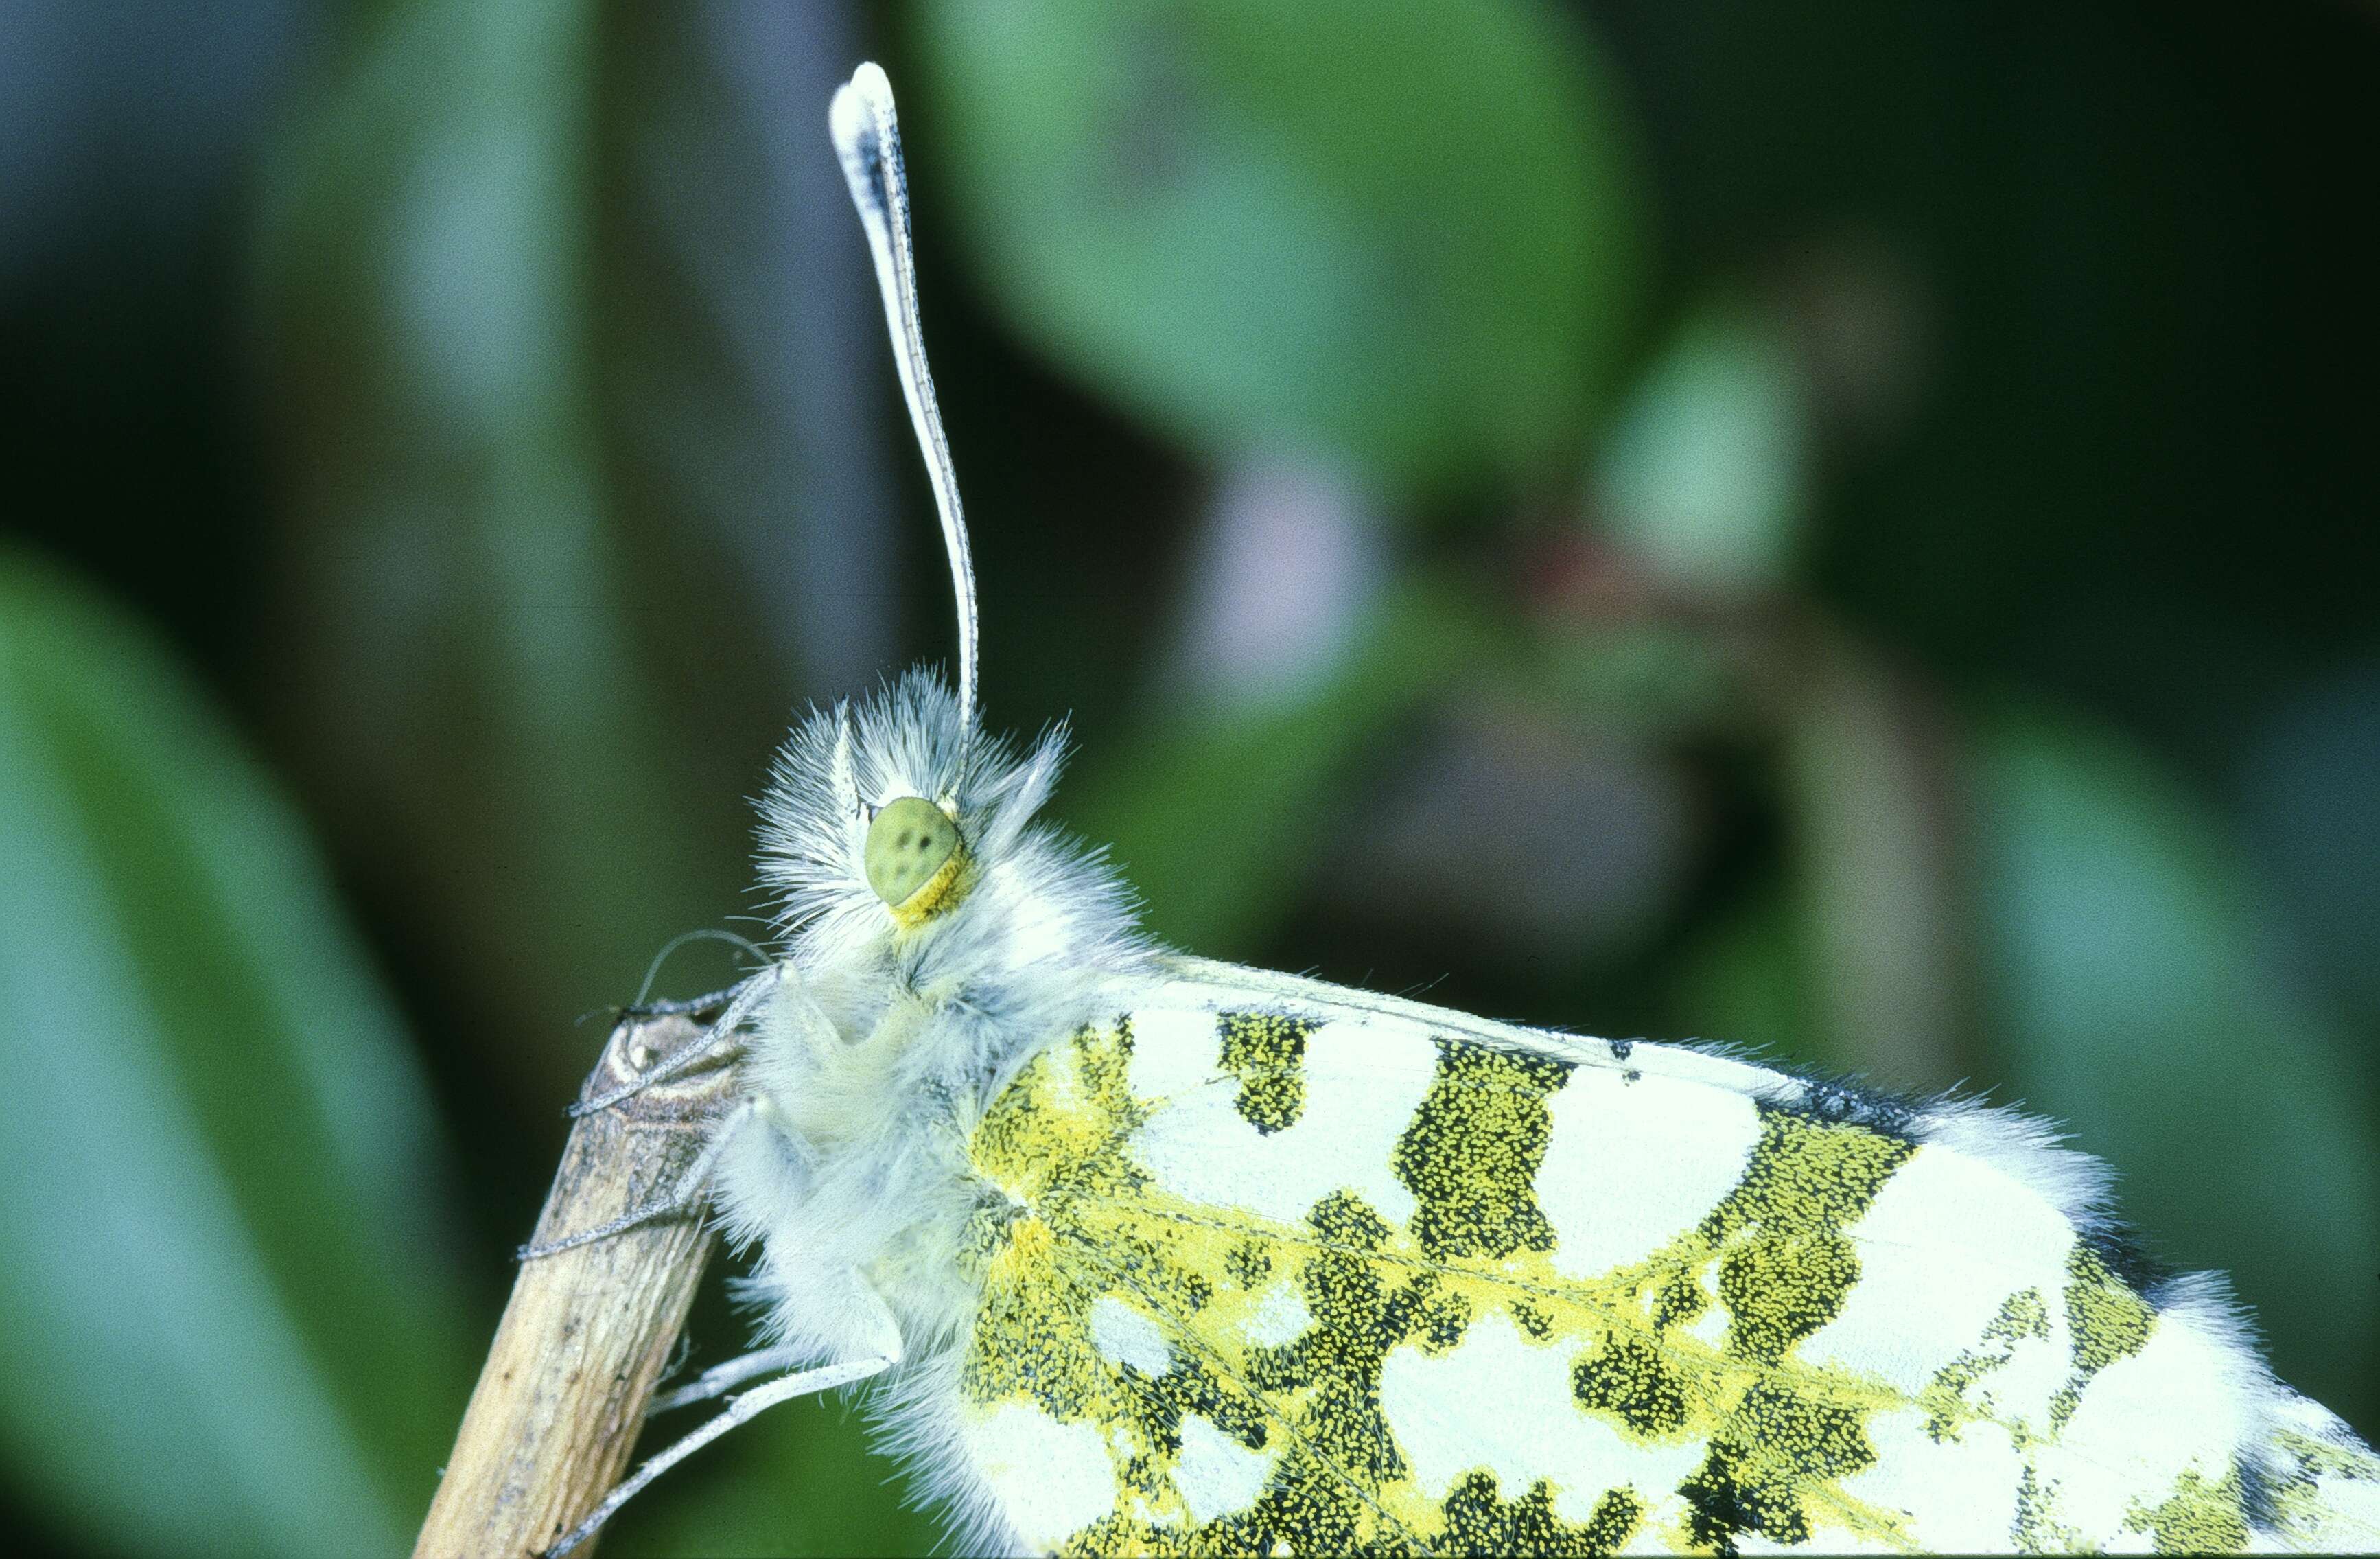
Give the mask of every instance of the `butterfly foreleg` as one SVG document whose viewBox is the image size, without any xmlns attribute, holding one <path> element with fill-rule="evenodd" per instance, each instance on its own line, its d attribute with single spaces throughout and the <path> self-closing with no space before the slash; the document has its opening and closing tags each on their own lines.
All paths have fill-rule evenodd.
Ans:
<svg viewBox="0 0 2380 1559">
<path fill-rule="evenodd" d="M 616 1009 L 621 1017 L 640 1020 L 671 1016 L 696 1016 L 720 1010 L 733 1000 L 743 986 L 739 983 L 722 990 L 690 998 L 640 1001 Z"/>
<path fill-rule="evenodd" d="M 778 1403 L 832 1389 L 872 1377 L 890 1367 L 893 1358 L 881 1357 L 822 1367 L 780 1377 L 741 1395 L 730 1399 L 726 1410 L 658 1453 L 612 1492 L 581 1523 L 546 1552 L 547 1559 L 559 1559 L 590 1537 L 617 1510 L 659 1476 L 694 1452 Z"/>
<path fill-rule="evenodd" d="M 608 1109 L 653 1086 L 707 1064 L 715 1064 L 741 1054 L 746 1042 L 745 1026 L 783 980 L 782 966 L 771 966 L 732 989 L 718 1017 L 693 1041 L 643 1067 L 634 1080 L 572 1103 L 567 1112 L 573 1119 Z M 716 998 L 701 998 L 695 1010 L 705 1010 Z"/>
<path fill-rule="evenodd" d="M 668 942 L 654 957 L 636 1001 L 616 1010 L 617 1017 L 638 1020 L 669 1016 L 696 1016 L 719 1010 L 733 999 L 744 982 L 696 998 L 651 1001 L 647 998 L 662 965 L 680 948 L 697 941 L 721 941 L 741 949 L 765 967 L 773 962 L 765 949 L 746 937 L 713 927 L 685 932 Z"/>
<path fill-rule="evenodd" d="M 696 1159 L 667 1194 L 595 1226 L 551 1241 L 523 1245 L 516 1254 L 521 1261 L 536 1260 L 609 1238 L 649 1223 L 674 1216 L 700 1212 L 707 1203 L 716 1167 L 738 1133 L 760 1114 L 760 1101 L 748 1098 L 724 1115 Z"/>
<path fill-rule="evenodd" d="M 748 1353 L 710 1368 L 691 1382 L 655 1396 L 648 1410 L 649 1414 L 666 1411 L 719 1396 L 749 1380 L 790 1368 L 803 1357 L 803 1350 L 789 1344 Z"/>
</svg>

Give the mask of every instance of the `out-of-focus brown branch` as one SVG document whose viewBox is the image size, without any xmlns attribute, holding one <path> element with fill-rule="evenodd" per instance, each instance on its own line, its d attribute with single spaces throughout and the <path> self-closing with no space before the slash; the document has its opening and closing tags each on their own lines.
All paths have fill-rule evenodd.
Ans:
<svg viewBox="0 0 2380 1559">
<path fill-rule="evenodd" d="M 1775 696 L 1800 873 L 1804 880 L 1821 1020 L 1852 1069 L 1917 1093 L 1949 1089 L 1973 1075 L 1962 1015 L 1972 1008 L 1972 975 L 1961 951 L 1974 944 L 1961 897 L 1962 826 L 1950 721 L 1938 692 L 1922 678 L 1898 668 L 1830 622 L 1806 616 L 1776 644 L 1775 664 L 1791 669 Z"/>
<path fill-rule="evenodd" d="M 666 1218 L 597 1242 L 523 1263 L 414 1553 L 414 1559 L 528 1559 L 565 1535 L 617 1483 L 628 1464 L 654 1386 L 681 1328 L 715 1239 L 698 1219 Z M 735 1068 L 723 1065 L 651 1087 L 612 1108 L 580 1118 L 571 1133 L 534 1236 L 540 1244 L 593 1227 L 675 1191 L 731 1100 Z M 684 1016 L 620 1023 L 581 1093 L 582 1101 L 634 1081 L 654 1060 L 693 1042 L 698 1029 Z"/>
</svg>

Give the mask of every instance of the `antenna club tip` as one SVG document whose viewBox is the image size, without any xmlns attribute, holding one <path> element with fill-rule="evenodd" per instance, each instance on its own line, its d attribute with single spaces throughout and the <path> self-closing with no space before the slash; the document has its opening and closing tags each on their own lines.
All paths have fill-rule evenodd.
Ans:
<svg viewBox="0 0 2380 1559">
<path fill-rule="evenodd" d="M 830 123 L 838 140 L 866 126 L 869 121 L 892 112 L 893 101 L 888 77 L 874 62 L 862 62 L 846 83 L 838 88 L 830 104 Z"/>
</svg>

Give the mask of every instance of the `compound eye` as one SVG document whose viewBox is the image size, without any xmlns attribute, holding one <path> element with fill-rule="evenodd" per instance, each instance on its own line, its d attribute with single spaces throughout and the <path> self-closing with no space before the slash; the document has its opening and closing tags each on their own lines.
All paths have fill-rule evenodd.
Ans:
<svg viewBox="0 0 2380 1559">
<path fill-rule="evenodd" d="M 879 810 L 868 827 L 864 851 L 864 871 L 869 885 L 889 907 L 898 909 L 918 895 L 953 858 L 959 846 L 959 835 L 953 822 L 930 801 L 914 796 L 894 800 Z"/>
</svg>

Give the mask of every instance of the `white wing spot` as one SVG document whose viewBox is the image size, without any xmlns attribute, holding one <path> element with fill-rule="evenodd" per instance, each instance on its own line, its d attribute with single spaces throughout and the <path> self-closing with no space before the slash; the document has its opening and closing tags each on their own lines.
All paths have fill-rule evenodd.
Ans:
<svg viewBox="0 0 2380 1559">
<path fill-rule="evenodd" d="M 1925 1551 L 1948 1552 L 1976 1544 L 1978 1534 L 2010 1532 L 2017 1517 L 2017 1497 L 2025 1464 L 2006 1431 L 1992 1423 L 1965 1425 L 1957 1442 L 1937 1443 L 1925 1428 L 1929 1414 L 1921 1407 L 1879 1411 L 1864 1426 L 1877 1457 L 1873 1465 L 1842 1479 L 1842 1492 L 1854 1498 L 1905 1514 L 1911 1524 L 1908 1535 Z"/>
<path fill-rule="evenodd" d="M 1265 1292 L 1252 1310 L 1245 1326 L 1245 1334 L 1251 1344 L 1274 1347 L 1294 1340 L 1313 1324 L 1313 1317 L 1297 1285 L 1284 1279 Z"/>
<path fill-rule="evenodd" d="M 1184 1416 L 1180 1430 L 1182 1446 L 1174 1473 L 1175 1485 L 1193 1521 L 1199 1524 L 1251 1508 L 1262 1493 L 1276 1459 L 1271 1453 L 1250 1450 L 1225 1434 L 1202 1416 Z"/>
<path fill-rule="evenodd" d="M 1217 1019 L 1213 1013 L 1157 1008 L 1135 1010 L 1129 1015 L 1133 1044 L 1128 1074 L 1132 1094 L 1141 1100 L 1167 1100 L 1220 1075 L 1220 1042 Z"/>
<path fill-rule="evenodd" d="M 1548 1101 L 1550 1133 L 1546 1157 L 1535 1182 L 1537 1200 L 1556 1235 L 1551 1264 L 1566 1276 L 1593 1277 L 1640 1261 L 1694 1224 L 1737 1186 L 1761 1133 L 1758 1112 L 1750 1099 L 1706 1086 L 1645 1073 L 1633 1084 L 1608 1071 L 1580 1066 Z"/>
<path fill-rule="evenodd" d="M 1129 1365 L 1150 1378 L 1161 1375 L 1171 1367 L 1172 1352 L 1168 1339 L 1157 1323 L 1112 1296 L 1102 1295 L 1092 1303 L 1087 1315 L 1090 1337 L 1099 1353 L 1111 1363 Z"/>
<path fill-rule="evenodd" d="M 1883 1188 L 1868 1210 L 1849 1230 L 1862 1269 L 1839 1314 L 1806 1339 L 1801 1355 L 1813 1364 L 1833 1364 L 1880 1376 L 1907 1393 L 1920 1392 L 1941 1368 L 1982 1343 L 1984 1332 L 2011 1293 L 2035 1287 L 2051 1302 L 2063 1291 L 2073 1233 L 2065 1217 L 2035 1190 L 1975 1157 L 1922 1146 Z"/>
<path fill-rule="evenodd" d="M 1426 1496 L 1442 1500 L 1457 1478 L 1483 1467 L 1495 1476 L 1506 1499 L 1516 1498 L 1540 1478 L 1553 1485 L 1555 1512 L 1567 1521 L 1585 1522 L 1606 1489 L 1625 1482 L 1641 1489 L 1670 1489 L 1702 1466 L 1707 1447 L 1700 1439 L 1652 1446 L 1623 1438 L 1616 1429 L 1581 1409 L 1572 1398 L 1570 1376 L 1577 1345 L 1559 1348 L 1527 1343 L 1504 1311 L 1481 1317 L 1456 1348 L 1433 1358 L 1407 1346 L 1390 1351 L 1384 1363 L 1380 1393 L 1383 1412 Z"/>
<path fill-rule="evenodd" d="M 2184 1471 L 2194 1469 L 2210 1483 L 2229 1473 L 2243 1432 L 2246 1406 L 2232 1382 L 2239 1364 L 2221 1338 L 2211 1336 L 2180 1314 L 2167 1313 L 2139 1352 L 2116 1359 L 2092 1376 L 2066 1429 L 2043 1449 L 2035 1465 L 2039 1476 L 2058 1482 L 2062 1498 L 2060 1516 L 2094 1542 L 2113 1546 L 2132 1540 L 2120 1537 L 2131 1502 L 2145 1494 L 2152 1504 L 2165 1496 Z"/>
<path fill-rule="evenodd" d="M 1724 1303 L 1713 1298 L 1683 1331 L 1687 1334 L 1715 1349 L 1723 1347 L 1732 1322 L 1732 1313 Z M 1659 1297 L 1658 1290 L 1653 1290 L 1652 1296 L 1657 1301 Z"/>
<path fill-rule="evenodd" d="M 1024 1548 L 1035 1551 L 1051 1550 L 1079 1529 L 1111 1514 L 1116 1504 L 1118 1491 L 1103 1434 L 1091 1423 L 1062 1423 L 1033 1404 L 1003 1402 L 970 1423 L 965 1433 L 976 1466 Z"/>
<path fill-rule="evenodd" d="M 1207 1086 L 1178 1092 L 1134 1134 L 1133 1150 L 1163 1190 L 1189 1200 L 1244 1209 L 1280 1222 L 1298 1224 L 1317 1202 L 1336 1190 L 1352 1189 L 1392 1224 L 1403 1223 L 1415 1209 L 1415 1199 L 1392 1172 L 1393 1149 L 1431 1086 L 1439 1054 L 1423 1029 L 1399 1018 L 1369 1017 L 1325 1022 L 1307 1036 L 1305 1060 L 1305 1108 L 1295 1124 L 1268 1136 L 1238 1114 L 1235 1087 Z"/>
</svg>

